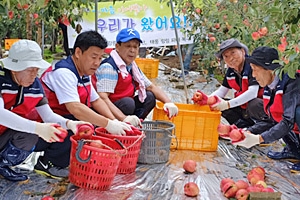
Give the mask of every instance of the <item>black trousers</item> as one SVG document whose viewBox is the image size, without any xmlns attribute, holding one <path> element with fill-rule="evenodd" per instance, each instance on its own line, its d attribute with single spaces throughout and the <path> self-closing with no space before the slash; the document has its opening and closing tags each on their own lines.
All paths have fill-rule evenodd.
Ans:
<svg viewBox="0 0 300 200">
<path fill-rule="evenodd" d="M 45 160 L 49 160 L 50 161 L 55 165 L 64 168 L 68 166 L 69 165 L 70 155 L 70 151 L 71 147 L 70 136 L 74 134 L 73 133 L 72 131 L 68 131 L 68 135 L 63 142 L 48 143 L 46 142 L 42 139 L 37 136 L 39 135 L 23 132 L 17 131 L 15 130 L 9 129 L 0 135 L 0 152 L 4 148 L 9 141 L 16 147 L 23 150 L 28 151 L 34 149 L 35 152 L 39 152 L 44 151 L 44 156 Z"/>
<path fill-rule="evenodd" d="M 135 115 L 141 119 L 145 119 L 147 116 L 149 114 L 156 104 L 156 99 L 153 93 L 149 91 L 146 91 L 147 96 L 144 102 L 143 103 L 139 101 L 138 96 L 133 97 L 135 98 L 127 97 L 123 98 L 113 103 L 123 112 L 124 115 Z"/>
<path fill-rule="evenodd" d="M 246 109 L 241 108 L 240 106 L 228 109 L 229 110 L 222 111 L 222 116 L 231 124 L 236 124 L 240 122 L 242 120 L 247 124 L 250 126 L 254 124 L 255 123 L 262 121 L 267 122 L 272 122 L 273 120 L 269 118 L 269 117 L 265 112 L 263 106 L 263 100 L 259 98 L 256 98 L 248 102 Z M 242 128 L 244 127 L 239 127 Z"/>
</svg>

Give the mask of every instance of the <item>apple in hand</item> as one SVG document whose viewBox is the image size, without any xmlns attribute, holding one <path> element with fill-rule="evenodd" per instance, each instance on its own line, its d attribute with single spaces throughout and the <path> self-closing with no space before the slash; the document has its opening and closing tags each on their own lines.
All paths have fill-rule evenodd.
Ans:
<svg viewBox="0 0 300 200">
<path fill-rule="evenodd" d="M 218 100 L 219 99 L 215 96 L 210 96 L 209 98 L 208 96 L 207 104 L 210 105 L 215 104 Z"/>
<path fill-rule="evenodd" d="M 81 136 L 79 137 L 85 139 L 90 139 L 92 136 L 94 132 L 94 128 L 87 124 L 80 124 L 82 125 L 78 125 L 77 131 L 77 135 Z"/>
<path fill-rule="evenodd" d="M 192 100 L 196 103 L 202 100 L 202 94 L 199 92 L 195 92 L 192 98 Z"/>
<path fill-rule="evenodd" d="M 63 142 L 66 137 L 67 137 L 68 133 L 68 131 L 60 126 L 61 125 L 56 124 L 52 125 L 59 130 L 60 130 L 60 133 L 55 133 L 56 135 L 59 139 L 58 143 L 59 142 Z"/>
</svg>

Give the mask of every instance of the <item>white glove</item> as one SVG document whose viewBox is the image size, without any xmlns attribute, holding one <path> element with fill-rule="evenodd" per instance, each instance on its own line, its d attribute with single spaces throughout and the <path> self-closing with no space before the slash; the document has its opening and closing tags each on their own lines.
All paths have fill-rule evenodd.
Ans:
<svg viewBox="0 0 300 200">
<path fill-rule="evenodd" d="M 61 131 L 58 129 L 54 127 L 55 123 L 42 123 L 36 122 L 36 124 L 35 133 L 40 137 L 47 142 L 52 143 L 50 142 L 55 142 L 60 141 L 60 140 L 56 134 L 60 134 Z"/>
<path fill-rule="evenodd" d="M 219 97 L 218 96 L 218 101 L 216 103 L 211 105 L 212 110 L 217 110 L 222 111 L 226 110 L 230 108 L 229 102 Z"/>
<path fill-rule="evenodd" d="M 126 132 L 124 131 L 130 131 L 132 130 L 129 124 L 125 123 L 126 122 L 121 122 L 115 119 L 116 120 L 109 120 L 107 126 L 105 128 L 110 134 L 117 135 L 126 135 Z"/>
<path fill-rule="evenodd" d="M 260 144 L 259 139 L 260 136 L 258 135 L 253 134 L 248 131 L 245 131 L 244 133 L 245 137 L 244 140 L 237 142 L 232 142 L 232 144 L 245 147 L 246 148 L 250 148 L 258 144 Z"/>
<path fill-rule="evenodd" d="M 67 128 L 71 130 L 72 130 L 72 131 L 75 135 L 78 131 L 78 125 L 87 124 L 89 126 L 93 127 L 93 125 L 91 123 L 82 121 L 78 121 L 68 120 L 67 123 Z"/>
<path fill-rule="evenodd" d="M 165 103 L 163 107 L 163 108 L 167 113 L 168 117 L 171 118 L 177 115 L 178 113 L 178 107 L 173 103 Z"/>
<path fill-rule="evenodd" d="M 123 121 L 123 122 L 127 122 L 136 127 L 141 126 L 142 126 L 141 123 L 140 119 L 135 115 L 130 115 L 126 116 L 124 120 Z"/>
</svg>

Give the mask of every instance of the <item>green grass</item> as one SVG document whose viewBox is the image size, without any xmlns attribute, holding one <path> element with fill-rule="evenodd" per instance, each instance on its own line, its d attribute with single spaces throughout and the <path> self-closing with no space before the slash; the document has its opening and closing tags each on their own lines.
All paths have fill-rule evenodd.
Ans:
<svg viewBox="0 0 300 200">
<path fill-rule="evenodd" d="M 54 59 L 54 55 L 59 53 L 63 53 L 64 51 L 60 45 L 57 45 L 56 48 L 56 52 L 53 52 L 49 49 L 48 48 L 44 49 L 44 57 L 43 57 L 47 62 L 52 63 L 52 62 Z"/>
</svg>

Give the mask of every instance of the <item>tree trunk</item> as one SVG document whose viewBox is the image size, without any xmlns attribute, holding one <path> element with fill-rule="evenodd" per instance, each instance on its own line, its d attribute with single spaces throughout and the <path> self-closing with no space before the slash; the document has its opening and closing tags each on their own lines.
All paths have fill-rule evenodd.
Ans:
<svg viewBox="0 0 300 200">
<path fill-rule="evenodd" d="M 41 47 L 42 43 L 42 24 L 39 20 L 39 23 L 37 25 L 37 37 L 36 41 Z"/>
<path fill-rule="evenodd" d="M 52 32 L 52 36 L 51 51 L 54 53 L 56 53 L 56 49 L 57 39 L 57 29 L 54 28 Z"/>
<path fill-rule="evenodd" d="M 26 12 L 26 37 L 28 40 L 32 40 L 32 26 L 30 14 L 29 12 Z"/>
</svg>

